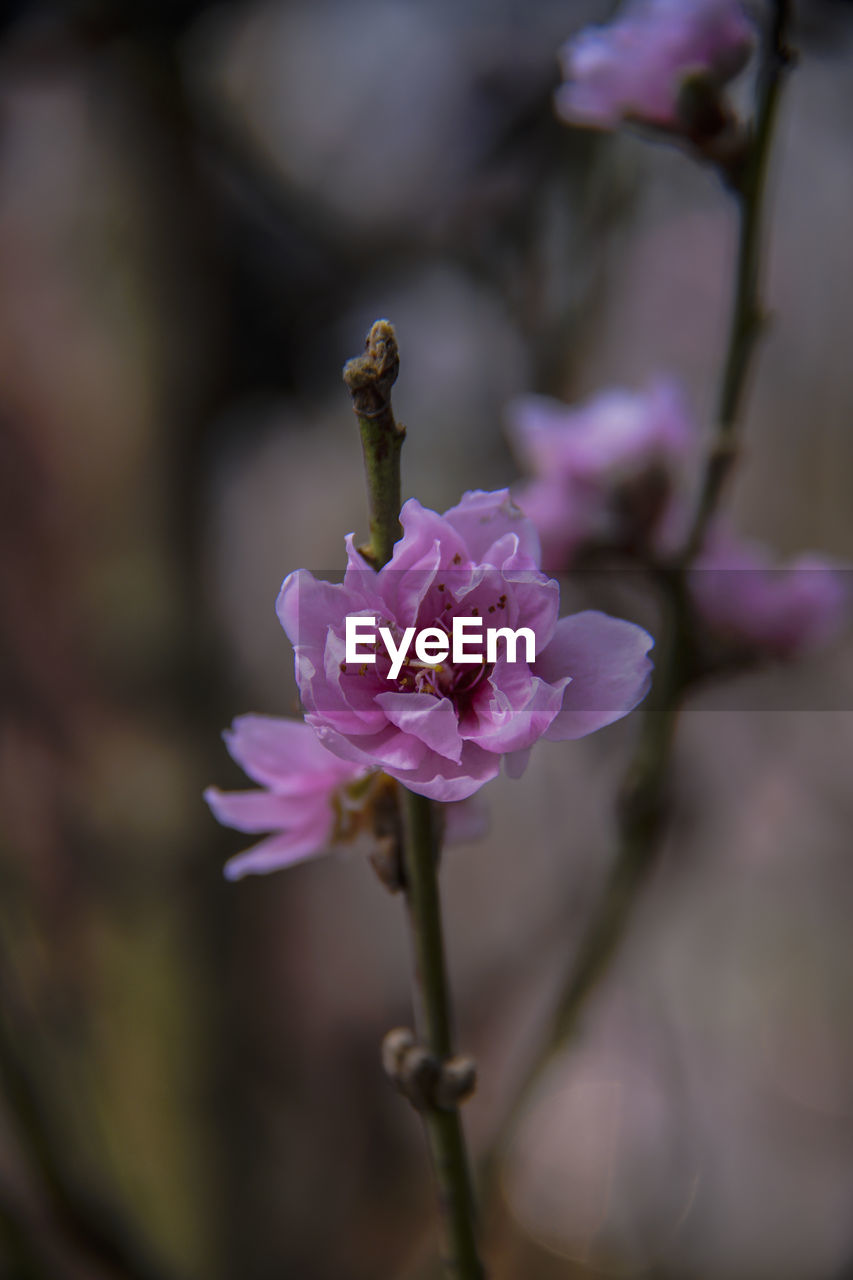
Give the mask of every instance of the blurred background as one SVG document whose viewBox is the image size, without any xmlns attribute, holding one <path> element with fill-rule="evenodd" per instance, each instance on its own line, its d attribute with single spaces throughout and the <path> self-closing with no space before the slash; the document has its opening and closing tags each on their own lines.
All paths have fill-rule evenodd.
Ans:
<svg viewBox="0 0 853 1280">
<path fill-rule="evenodd" d="M 339 568 L 345 532 L 367 532 L 359 444 L 340 370 L 378 315 L 396 323 L 403 361 L 394 404 L 408 428 L 403 489 L 438 509 L 518 476 L 503 437 L 503 406 L 520 391 L 580 398 L 608 384 L 638 386 L 656 370 L 678 374 L 707 424 L 724 337 L 734 235 L 732 208 L 715 178 L 675 152 L 628 136 L 596 137 L 560 127 L 550 111 L 561 41 L 614 6 L 579 0 L 288 0 L 20 3 L 0 8 L 0 670 L 0 1275 L 5 1280 L 363 1280 L 431 1274 L 433 1199 L 418 1120 L 382 1077 L 378 1045 L 389 1026 L 410 1021 L 403 909 L 358 856 L 321 858 L 277 875 L 226 886 L 220 868 L 242 838 L 215 825 L 200 797 L 204 785 L 245 786 L 218 735 L 236 713 L 296 711 L 291 652 L 272 611 L 279 583 L 292 567 Z M 589 1005 L 577 1041 L 545 1077 L 513 1139 L 487 1249 L 493 1277 L 546 1279 L 597 1274 L 831 1280 L 853 1275 L 853 788 L 853 651 L 843 643 L 820 658 L 701 695 L 682 714 L 668 845 L 617 961 Z M 853 206 L 853 10 L 840 0 L 795 4 L 800 62 L 785 94 L 772 170 L 771 325 L 757 361 L 733 506 L 739 527 L 788 553 L 809 548 L 852 559 L 853 275 L 848 213 Z M 479 1059 L 481 1084 L 465 1115 L 475 1152 L 488 1147 L 612 855 L 612 800 L 636 727 L 632 718 L 585 741 L 539 748 L 523 781 L 490 784 L 491 837 L 448 853 L 442 878 L 460 1045 Z"/>
</svg>

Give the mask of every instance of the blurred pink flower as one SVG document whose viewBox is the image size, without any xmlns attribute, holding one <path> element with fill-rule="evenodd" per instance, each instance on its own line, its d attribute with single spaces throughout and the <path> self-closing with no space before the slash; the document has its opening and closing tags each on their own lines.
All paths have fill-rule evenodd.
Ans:
<svg viewBox="0 0 853 1280">
<path fill-rule="evenodd" d="M 511 403 L 508 412 L 509 435 L 520 461 L 533 474 L 533 480 L 517 489 L 516 500 L 540 532 L 545 567 L 555 572 L 566 568 L 578 547 L 589 541 L 629 541 L 652 533 L 670 509 L 669 501 L 697 442 L 697 431 L 677 383 L 657 377 L 643 391 L 610 390 L 573 409 L 556 400 L 535 396 L 522 397 Z"/>
<path fill-rule="evenodd" d="M 563 572 L 572 562 L 579 549 L 590 540 L 591 532 L 598 522 L 599 506 L 586 491 L 563 478 L 553 477 L 534 479 L 516 487 L 513 496 L 519 506 L 535 525 L 540 538 L 543 569 L 550 573 Z"/>
<path fill-rule="evenodd" d="M 558 620 L 559 588 L 540 571 L 538 534 L 504 491 L 467 493 L 459 504 L 440 516 L 411 499 L 400 512 L 403 531 L 390 562 L 377 573 L 366 566 L 349 535 L 347 572 L 343 584 L 330 584 L 302 569 L 285 579 L 277 604 L 278 616 L 296 651 L 296 672 L 307 720 L 330 751 L 359 766 L 378 766 L 417 793 L 448 802 L 468 797 L 498 773 L 502 756 L 508 755 L 510 770 L 523 769 L 528 749 L 541 737 L 558 740 L 580 737 L 627 714 L 645 694 L 649 683 L 651 638 L 638 626 L 591 611 Z M 386 649 L 377 642 L 371 660 L 354 664 L 346 660 L 346 617 L 372 618 L 399 646 L 407 628 L 434 628 L 441 638 L 450 634 L 454 618 L 482 618 L 486 627 L 530 628 L 535 637 L 535 660 L 511 660 L 504 649 L 493 661 L 461 662 L 450 657 L 435 664 L 420 661 L 410 651 L 390 679 L 393 666 Z M 468 637 L 469 652 L 483 644 Z"/>
<path fill-rule="evenodd" d="M 783 659 L 819 648 L 834 639 L 848 620 L 851 600 L 843 568 L 818 555 L 804 553 L 783 567 L 773 567 L 769 552 L 757 544 L 736 540 L 732 535 L 717 531 L 696 560 L 689 579 L 691 595 L 699 616 L 722 638 L 735 645 L 761 651 Z"/>
<path fill-rule="evenodd" d="M 235 718 L 232 728 L 223 734 L 229 753 L 245 772 L 265 789 L 225 793 L 211 786 L 203 794 L 218 822 L 251 834 L 274 832 L 265 840 L 226 863 L 225 875 L 234 880 L 248 873 L 273 871 L 327 850 L 334 839 L 340 816 L 348 806 L 347 788 L 367 776 L 370 769 L 345 761 L 325 750 L 312 729 L 302 721 L 250 714 Z"/>
<path fill-rule="evenodd" d="M 564 45 L 559 54 L 565 82 L 557 92 L 555 102 L 558 114 L 569 123 L 605 129 L 616 128 L 623 119 L 636 119 L 668 129 L 678 129 L 678 99 L 684 79 L 700 73 L 714 84 L 721 87 L 744 67 L 753 43 L 754 29 L 738 0 L 631 0 L 612 24 L 586 28 Z"/>
</svg>

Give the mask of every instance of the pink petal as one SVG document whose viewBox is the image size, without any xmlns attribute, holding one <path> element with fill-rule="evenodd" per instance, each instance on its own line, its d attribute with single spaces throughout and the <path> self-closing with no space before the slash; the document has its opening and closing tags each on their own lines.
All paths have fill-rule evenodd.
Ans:
<svg viewBox="0 0 853 1280">
<path fill-rule="evenodd" d="M 234 881 L 248 874 L 263 874 L 287 867 L 295 863 L 325 852 L 328 832 L 321 833 L 318 827 L 311 827 L 275 835 L 229 860 L 224 867 L 225 878 Z"/>
<path fill-rule="evenodd" d="M 502 657 L 496 663 L 489 679 L 480 686 L 472 700 L 470 717 L 466 717 L 461 729 L 463 736 L 489 751 L 510 752 L 528 748 L 541 737 L 561 710 L 565 677 L 552 684 L 535 677 L 523 662 L 509 663 Z"/>
<path fill-rule="evenodd" d="M 362 672 L 361 665 L 346 662 L 345 636 L 337 634 L 330 628 L 326 636 L 324 659 L 324 680 L 308 681 L 306 703 L 313 712 L 320 712 L 339 727 L 355 734 L 375 733 L 381 730 L 385 723 L 386 718 L 375 702 L 377 692 L 388 686 L 386 682 L 379 677 L 376 664 L 367 664 Z"/>
<path fill-rule="evenodd" d="M 346 734 L 331 727 L 325 717 L 314 717 L 310 715 L 306 719 L 313 724 L 318 735 L 330 751 L 344 759 L 382 768 L 396 776 L 394 771 L 413 769 L 419 766 L 430 751 L 422 741 L 410 734 L 403 733 L 388 722 L 382 732 L 349 740 Z"/>
<path fill-rule="evenodd" d="M 297 824 L 303 825 L 308 817 L 322 815 L 331 827 L 332 815 L 328 794 L 324 793 L 319 797 L 285 797 L 266 791 L 223 792 L 212 786 L 204 791 L 204 797 L 215 817 L 222 824 L 247 833 L 258 833 L 281 830 Z"/>
<path fill-rule="evenodd" d="M 377 696 L 376 701 L 392 724 L 404 732 L 413 736 L 444 757 L 459 764 L 463 745 L 460 736 L 456 712 L 450 700 L 445 697 L 439 698 L 427 693 L 390 691 Z"/>
<path fill-rule="evenodd" d="M 298 570 L 285 577 L 276 602 L 276 613 L 283 628 L 294 647 L 305 645 L 316 647 L 331 623 L 345 616 L 348 610 L 348 598 L 342 584 L 334 584 L 316 579 L 308 570 Z"/>
<path fill-rule="evenodd" d="M 563 618 L 558 623 L 553 640 L 537 661 L 534 672 L 550 683 L 568 675 L 572 679 L 564 691 L 562 709 L 544 734 L 549 741 L 579 738 L 621 718 L 636 706 L 648 690 L 652 665 L 647 656 L 655 641 L 639 626 L 596 611 L 587 611 Z"/>
<path fill-rule="evenodd" d="M 480 563 L 501 565 L 506 557 L 506 545 L 502 541 L 508 533 L 517 539 L 518 563 L 530 568 L 538 568 L 540 563 L 539 540 L 535 528 L 513 501 L 508 488 L 494 492 L 478 491 L 466 492 L 458 505 L 446 511 L 444 518 L 462 537 L 471 560 Z M 498 543 L 505 549 L 498 551 Z"/>
<path fill-rule="evenodd" d="M 464 541 L 446 517 L 424 507 L 415 499 L 410 499 L 402 506 L 400 521 L 404 531 L 404 538 L 396 544 L 390 567 L 396 570 L 405 570 L 417 567 L 436 543 L 441 547 L 442 563 L 449 565 L 457 553 L 463 561 L 470 558 Z"/>
<path fill-rule="evenodd" d="M 395 621 L 408 626 L 416 617 L 420 603 L 432 584 L 442 559 L 442 551 L 438 536 L 411 539 L 405 538 L 396 544 L 392 558 L 378 573 L 366 566 L 362 558 L 353 553 L 351 534 L 347 541 L 348 567 L 345 579 L 346 588 L 361 611 L 374 613 L 381 619 Z M 435 517 L 435 512 L 424 513 Z"/>
<path fill-rule="evenodd" d="M 248 714 L 235 718 L 231 730 L 226 730 L 223 736 L 231 756 L 253 780 L 276 791 L 281 795 L 325 790 L 354 775 L 324 749 L 313 730 L 304 721 L 270 716 Z"/>
<path fill-rule="evenodd" d="M 465 799 L 474 794 L 485 783 L 497 775 L 500 767 L 500 755 L 483 750 L 474 744 L 465 742 L 459 764 L 428 752 L 418 767 L 411 770 L 386 770 L 413 791 L 433 799 L 447 802 Z"/>
</svg>

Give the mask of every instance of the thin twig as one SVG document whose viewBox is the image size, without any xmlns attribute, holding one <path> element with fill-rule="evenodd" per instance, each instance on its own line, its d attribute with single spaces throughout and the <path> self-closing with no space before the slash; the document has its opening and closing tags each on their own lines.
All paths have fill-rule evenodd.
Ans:
<svg viewBox="0 0 853 1280">
<path fill-rule="evenodd" d="M 683 558 L 685 564 L 694 558 L 701 545 L 737 456 L 738 423 L 747 377 L 765 315 L 760 301 L 761 239 L 767 168 L 780 94 L 791 55 L 786 43 L 790 8 L 786 0 L 776 0 L 765 37 L 757 80 L 756 108 L 753 141 L 734 192 L 738 206 L 739 230 L 735 289 L 717 411 L 717 433 L 708 455 L 700 495 Z"/>
<path fill-rule="evenodd" d="M 403 853 L 404 883 L 415 962 L 415 1014 L 417 1034 L 439 1063 L 448 1059 L 453 1052 L 449 993 L 445 967 L 440 905 L 436 870 L 438 845 L 433 804 L 429 799 L 402 789 L 402 805 L 404 828 Z M 446 1271 L 459 1280 L 480 1280 L 484 1273 L 477 1253 L 474 1200 L 459 1109 L 435 1106 L 424 1109 L 423 1117 L 434 1166 L 446 1228 Z"/>
<path fill-rule="evenodd" d="M 571 962 L 544 1040 L 512 1098 L 503 1127 L 482 1168 L 483 1186 L 493 1190 L 495 1170 L 524 1105 L 547 1064 L 574 1033 L 587 1000 L 607 970 L 625 936 L 640 889 L 647 880 L 659 853 L 666 803 L 665 790 L 679 709 L 695 675 L 694 623 L 686 583 L 686 571 L 702 540 L 735 456 L 736 429 L 749 367 L 760 325 L 761 309 L 759 300 L 760 240 L 767 164 L 784 70 L 792 58 L 786 44 L 790 7 L 786 0 L 776 0 L 764 40 L 757 82 L 755 123 L 752 144 L 736 191 L 740 230 L 735 290 L 720 390 L 717 439 L 707 462 L 701 495 L 685 550 L 674 567 L 656 574 L 664 603 L 661 637 L 657 646 L 653 685 L 643 711 L 643 725 L 620 795 L 618 851 L 595 909 Z"/>
<path fill-rule="evenodd" d="M 438 1065 L 453 1056 L 451 1004 L 445 964 L 437 873 L 439 836 L 433 802 L 401 787 L 402 835 L 402 877 L 414 957 L 414 994 L 416 1029 L 423 1045 Z M 361 432 L 370 511 L 370 545 L 361 549 L 367 561 L 378 571 L 390 560 L 394 544 L 400 536 L 400 453 L 405 431 L 396 423 L 391 406 L 391 388 L 397 376 L 399 360 L 393 326 L 381 319 L 370 330 L 364 355 L 346 364 L 343 377 L 351 392 Z M 482 1280 L 484 1273 L 477 1251 L 474 1202 L 463 1130 L 458 1105 L 442 1105 L 427 1098 L 420 1107 L 434 1168 L 445 1231 L 445 1269 L 454 1280 Z"/>
</svg>

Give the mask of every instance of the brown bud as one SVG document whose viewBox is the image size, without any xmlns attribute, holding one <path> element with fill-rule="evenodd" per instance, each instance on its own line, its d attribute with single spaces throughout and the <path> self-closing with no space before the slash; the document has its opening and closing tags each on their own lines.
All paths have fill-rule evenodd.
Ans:
<svg viewBox="0 0 853 1280">
<path fill-rule="evenodd" d="M 387 411 L 390 403 L 391 389 L 398 376 L 399 368 L 399 355 L 394 328 L 388 320 L 380 319 L 373 324 L 367 336 L 365 353 L 348 361 L 344 367 L 343 378 L 352 396 L 355 411 L 361 417 L 371 418 L 380 416 Z"/>
<path fill-rule="evenodd" d="M 435 1056 L 422 1045 L 418 1044 L 412 1031 L 407 1028 L 396 1028 L 386 1034 L 382 1046 L 382 1062 L 386 1073 L 401 1093 L 406 1096 L 417 1110 L 427 1110 L 436 1107 L 435 1094 L 441 1068 Z"/>
<path fill-rule="evenodd" d="M 383 1039 L 381 1052 L 383 1068 L 388 1076 L 396 1082 L 400 1072 L 403 1058 L 408 1050 L 415 1045 L 415 1037 L 413 1031 L 407 1028 L 399 1027 L 388 1031 Z"/>
<path fill-rule="evenodd" d="M 435 1091 L 435 1104 L 442 1109 L 453 1109 L 472 1094 L 476 1087 L 477 1073 L 476 1064 L 472 1058 L 467 1056 L 457 1056 L 447 1060 L 442 1064 Z"/>
<path fill-rule="evenodd" d="M 471 1057 L 457 1056 L 441 1062 L 424 1046 L 418 1043 L 413 1032 L 407 1028 L 395 1028 L 387 1033 L 382 1043 L 382 1061 L 384 1070 L 400 1092 L 420 1111 L 437 1109 L 452 1110 L 473 1092 L 476 1084 L 476 1065 Z"/>
<path fill-rule="evenodd" d="M 415 1044 L 403 1054 L 397 1082 L 400 1089 L 416 1109 L 422 1111 L 433 1109 L 436 1105 L 435 1094 L 441 1068 L 439 1062 L 424 1046 Z"/>
</svg>

